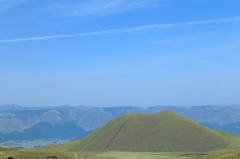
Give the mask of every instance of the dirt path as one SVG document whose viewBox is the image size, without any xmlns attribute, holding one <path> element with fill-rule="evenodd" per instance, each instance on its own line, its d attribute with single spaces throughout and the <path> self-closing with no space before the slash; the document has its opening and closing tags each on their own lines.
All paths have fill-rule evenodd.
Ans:
<svg viewBox="0 0 240 159">
<path fill-rule="evenodd" d="M 74 153 L 74 155 L 75 159 L 78 159 L 78 157 L 76 153 Z"/>
<path fill-rule="evenodd" d="M 108 149 L 110 145 L 116 137 L 120 132 L 122 129 L 126 124 L 131 117 L 128 117 L 125 121 L 121 126 L 119 129 L 118 131 L 117 129 L 117 131 L 110 140 L 104 149 L 104 150 Z"/>
</svg>

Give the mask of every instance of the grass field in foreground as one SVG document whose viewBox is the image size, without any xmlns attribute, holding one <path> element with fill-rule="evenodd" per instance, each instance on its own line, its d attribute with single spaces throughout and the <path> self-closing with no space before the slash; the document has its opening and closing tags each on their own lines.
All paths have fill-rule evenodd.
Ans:
<svg viewBox="0 0 240 159">
<path fill-rule="evenodd" d="M 189 159 L 198 155 L 200 155 L 201 154 L 192 153 L 168 152 L 130 152 L 112 151 L 107 151 L 94 155 L 97 157 L 105 157 L 117 159 Z"/>
<path fill-rule="evenodd" d="M 22 149 L 12 148 L 0 147 L 0 159 L 5 159 L 9 157 L 13 157 L 15 159 L 47 159 L 47 157 L 50 157 L 50 159 L 51 159 L 51 156 L 54 158 L 55 157 L 58 159 L 100 159 L 96 157 L 85 157 L 77 156 L 76 154 L 72 153 L 60 152 L 53 150 L 49 150 L 31 149 Z"/>
<path fill-rule="evenodd" d="M 230 153 L 223 153 L 208 155 L 204 156 L 200 156 L 193 159 L 239 159 L 240 157 L 240 152 L 232 152 Z"/>
</svg>

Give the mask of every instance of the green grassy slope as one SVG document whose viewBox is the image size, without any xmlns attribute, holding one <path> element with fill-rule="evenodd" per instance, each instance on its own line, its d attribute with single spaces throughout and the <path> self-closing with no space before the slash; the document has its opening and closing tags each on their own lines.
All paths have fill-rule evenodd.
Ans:
<svg viewBox="0 0 240 159">
<path fill-rule="evenodd" d="M 54 144 L 46 145 L 47 146 L 36 148 L 39 149 L 47 150 L 50 149 L 54 149 L 61 152 L 65 152 L 69 150 L 71 148 L 76 146 L 74 145 L 76 145 L 83 139 L 77 139 L 79 140 L 75 140 L 65 143 L 58 144 Z"/>
<path fill-rule="evenodd" d="M 60 146 L 65 151 L 79 151 L 83 150 L 96 151 L 112 150 L 129 151 L 162 152 L 187 151 L 206 151 L 213 150 L 225 147 L 228 143 L 228 135 L 224 135 L 224 133 L 212 130 L 209 129 L 189 119 L 175 113 L 168 111 L 152 114 L 126 114 L 116 118 L 112 120 L 85 138 L 81 140 L 72 142 L 65 145 L 64 144 Z"/>
<path fill-rule="evenodd" d="M 114 151 L 105 151 L 100 153 L 99 153 L 94 156 L 99 157 L 107 157 L 113 159 L 113 158 L 116 159 L 192 159 L 192 157 L 200 155 L 202 155 L 202 153 L 193 153 L 175 152 L 138 152 Z"/>
<path fill-rule="evenodd" d="M 57 158 L 58 159 L 97 159 L 96 157 L 94 158 L 89 158 L 79 157 L 75 154 L 73 154 L 61 152 L 56 151 L 52 150 L 48 150 L 28 149 L 24 149 L 10 148 L 0 147 L 0 159 L 5 159 L 9 157 L 13 157 L 15 159 L 47 159 L 47 157 L 49 157 L 53 156 Z"/>
<path fill-rule="evenodd" d="M 192 158 L 195 159 L 240 159 L 240 152 L 232 152 L 228 153 L 222 153 L 209 155 Z"/>
</svg>

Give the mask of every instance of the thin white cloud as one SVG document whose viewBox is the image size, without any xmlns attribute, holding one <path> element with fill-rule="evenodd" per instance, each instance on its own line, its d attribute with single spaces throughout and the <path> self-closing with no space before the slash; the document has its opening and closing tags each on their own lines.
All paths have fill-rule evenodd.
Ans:
<svg viewBox="0 0 240 159">
<path fill-rule="evenodd" d="M 157 4 L 169 1 L 167 0 L 97 0 L 79 1 L 71 0 L 67 2 L 62 0 L 59 0 L 55 2 L 54 1 L 46 6 L 44 6 L 44 10 L 48 11 L 52 11 L 52 12 L 64 15 L 77 16 L 96 15 L 110 13 L 119 12 L 129 10 L 142 8 L 151 6 Z"/>
<path fill-rule="evenodd" d="M 157 29 L 171 28 L 172 27 L 184 26 L 199 25 L 204 24 L 219 23 L 223 23 L 236 21 L 240 21 L 240 17 L 236 17 L 232 18 L 218 19 L 213 20 L 197 21 L 187 22 L 183 23 L 167 24 L 163 24 L 149 25 L 134 27 L 124 28 L 108 30 L 85 33 L 73 34 L 60 35 L 46 36 L 36 37 L 24 38 L 16 39 L 0 40 L 0 43 L 20 42 L 27 41 L 39 40 L 50 39 L 54 39 L 72 37 L 91 36 L 106 34 L 120 33 L 133 32 L 148 30 Z"/>
<path fill-rule="evenodd" d="M 44 0 L 36 5 L 34 5 L 35 1 L 23 0 L 0 0 L 0 11 L 2 10 L 6 10 L 16 6 L 21 3 L 26 2 L 30 4 L 34 4 L 31 6 L 36 10 L 46 12 L 52 11 L 52 12 L 61 14 L 65 15 L 80 16 L 109 13 L 122 11 L 126 10 L 130 10 L 135 8 L 139 8 L 146 7 L 150 5 L 155 4 L 158 2 L 168 1 L 166 0 L 140 0 L 142 1 L 136 0 L 81 0 L 83 1 L 75 0 L 51 0 L 53 1 Z"/>
<path fill-rule="evenodd" d="M 25 12 L 30 10 L 30 11 L 34 10 L 37 14 L 41 13 L 41 15 L 62 16 L 74 16 L 76 17 L 94 15 L 100 15 L 104 14 L 115 13 L 124 11 L 129 10 L 139 9 L 148 7 L 152 7 L 158 5 L 163 5 L 169 1 L 171 0 L 50 0 L 52 1 L 46 0 L 42 0 L 36 3 L 35 1 L 25 0 L 0 0 L 0 11 L 4 11 L 15 7 L 18 6 L 23 3 L 27 4 L 25 7 L 31 6 L 31 8 L 19 8 L 20 11 Z M 31 14 L 35 14 L 33 13 L 28 13 Z"/>
<path fill-rule="evenodd" d="M 0 11 L 6 10 L 14 7 L 26 1 L 24 0 L 0 0 Z"/>
</svg>

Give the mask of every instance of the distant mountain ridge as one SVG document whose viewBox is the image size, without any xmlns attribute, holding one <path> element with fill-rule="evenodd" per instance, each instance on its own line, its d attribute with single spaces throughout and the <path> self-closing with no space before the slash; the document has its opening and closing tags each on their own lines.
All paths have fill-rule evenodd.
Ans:
<svg viewBox="0 0 240 159">
<path fill-rule="evenodd" d="M 143 107 L 133 107 L 129 106 L 125 107 L 93 107 L 81 106 L 77 107 L 65 105 L 66 106 L 52 107 L 24 107 L 16 105 L 4 105 L 0 107 L 0 134 L 9 134 L 15 132 L 21 133 L 23 134 L 18 136 L 26 136 L 29 131 L 34 128 L 37 131 L 39 124 L 44 123 L 53 125 L 52 129 L 53 133 L 55 130 L 53 126 L 57 124 L 59 126 L 58 131 L 61 129 L 64 133 L 65 124 L 71 122 L 76 124 L 71 128 L 79 131 L 79 134 L 84 134 L 77 136 L 72 136 L 69 132 L 68 136 L 57 134 L 56 138 L 79 138 L 83 137 L 90 132 L 98 128 L 109 121 L 118 116 L 122 115 L 126 113 L 154 113 L 169 110 L 176 113 L 184 116 L 209 127 L 218 130 L 225 130 L 233 133 L 240 134 L 240 129 L 239 125 L 240 121 L 240 106 L 185 106 L 181 107 L 177 106 L 165 106 Z M 5 140 L 4 135 L 0 135 L 1 136 L 0 140 Z M 27 137 L 19 138 L 20 140 Z"/>
</svg>

